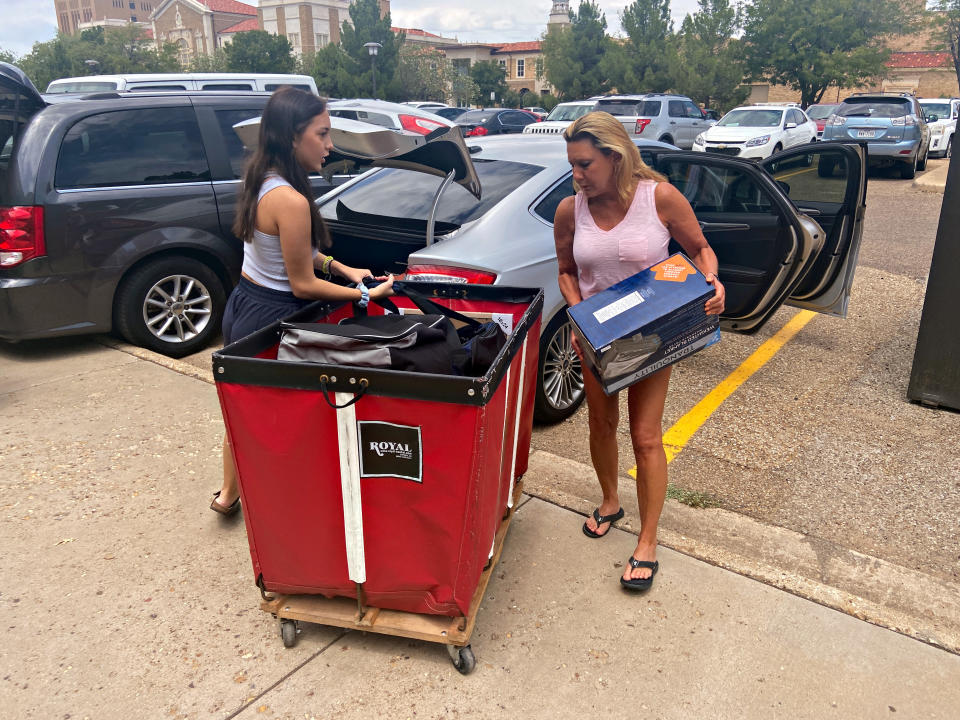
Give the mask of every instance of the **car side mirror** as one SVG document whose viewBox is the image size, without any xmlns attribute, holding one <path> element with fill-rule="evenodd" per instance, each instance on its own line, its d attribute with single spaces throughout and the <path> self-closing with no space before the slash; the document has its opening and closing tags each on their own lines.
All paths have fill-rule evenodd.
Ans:
<svg viewBox="0 0 960 720">
<path fill-rule="evenodd" d="M 786 123 L 785 128 L 787 130 L 791 129 L 795 129 L 797 127 L 797 123 L 793 122 L 790 122 Z"/>
<path fill-rule="evenodd" d="M 934 114 L 927 117 L 926 121 L 930 123 L 938 122 L 939 118 L 940 117 Z"/>
</svg>

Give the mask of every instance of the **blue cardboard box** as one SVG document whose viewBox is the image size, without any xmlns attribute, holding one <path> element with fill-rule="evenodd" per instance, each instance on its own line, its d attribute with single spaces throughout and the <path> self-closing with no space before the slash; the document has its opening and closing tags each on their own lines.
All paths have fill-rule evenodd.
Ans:
<svg viewBox="0 0 960 720">
<path fill-rule="evenodd" d="M 605 392 L 611 394 L 640 380 L 658 370 L 717 342 L 720 338 L 719 316 L 705 314 L 704 304 L 714 293 L 714 288 L 683 253 L 676 253 L 665 260 L 624 280 L 567 310 L 588 366 L 601 383 Z"/>
</svg>

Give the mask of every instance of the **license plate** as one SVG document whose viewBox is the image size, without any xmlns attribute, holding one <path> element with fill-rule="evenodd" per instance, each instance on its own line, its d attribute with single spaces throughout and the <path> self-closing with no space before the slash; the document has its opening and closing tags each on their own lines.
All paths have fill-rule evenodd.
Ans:
<svg viewBox="0 0 960 720">
<path fill-rule="evenodd" d="M 875 135 L 875 130 L 857 130 L 857 138 L 873 138 Z"/>
</svg>

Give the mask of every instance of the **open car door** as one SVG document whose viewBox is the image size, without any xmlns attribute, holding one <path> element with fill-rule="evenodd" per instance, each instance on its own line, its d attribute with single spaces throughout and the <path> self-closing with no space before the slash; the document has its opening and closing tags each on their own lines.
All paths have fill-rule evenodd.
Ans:
<svg viewBox="0 0 960 720">
<path fill-rule="evenodd" d="M 776 154 L 761 163 L 801 212 L 815 220 L 824 232 L 825 242 L 813 265 L 790 295 L 785 304 L 845 318 L 862 236 L 867 182 L 865 147 L 850 143 L 814 143 Z"/>
<path fill-rule="evenodd" d="M 866 181 L 865 155 L 859 145 L 807 144 L 776 156 L 778 179 L 752 161 L 702 153 L 659 153 L 654 156 L 654 167 L 687 197 L 719 262 L 719 276 L 726 289 L 726 309 L 720 320 L 722 329 L 744 333 L 756 332 L 786 300 L 820 312 L 843 314 L 856 260 L 862 224 Z M 808 214 L 794 204 L 787 193 L 799 192 L 820 199 L 803 204 Z M 832 162 L 835 176 L 820 178 L 819 167 Z M 824 179 L 829 180 L 830 191 L 812 189 Z M 820 226 L 821 219 L 830 227 Z"/>
</svg>

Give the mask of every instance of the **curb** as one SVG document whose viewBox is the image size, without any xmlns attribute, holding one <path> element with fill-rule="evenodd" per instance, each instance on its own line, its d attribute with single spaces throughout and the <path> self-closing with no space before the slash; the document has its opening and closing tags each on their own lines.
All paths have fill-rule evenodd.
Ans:
<svg viewBox="0 0 960 720">
<path fill-rule="evenodd" d="M 97 336 L 96 341 L 103 345 L 172 370 L 180 374 L 195 378 L 211 385 L 215 384 L 212 371 L 212 362 L 210 369 L 206 371 L 188 363 L 162 355 L 144 348 L 132 345 L 108 336 Z"/>
<path fill-rule="evenodd" d="M 942 194 L 944 192 L 949 164 L 949 162 L 941 167 L 936 168 L 914 180 L 911 186 L 916 189 L 922 191 Z"/>
<path fill-rule="evenodd" d="M 722 508 L 695 509 L 668 498 L 662 514 L 658 532 L 659 544 L 697 559 L 956 654 L 960 654 L 960 586 L 930 576 L 832 543 L 787 529 L 767 524 Z M 585 516 L 592 511 L 595 499 L 587 500 L 553 486 L 595 477 L 592 466 L 542 451 L 531 452 L 528 472 L 524 480 L 525 493 Z M 639 518 L 634 510 L 614 526 L 633 535 L 639 534 Z"/>
</svg>

